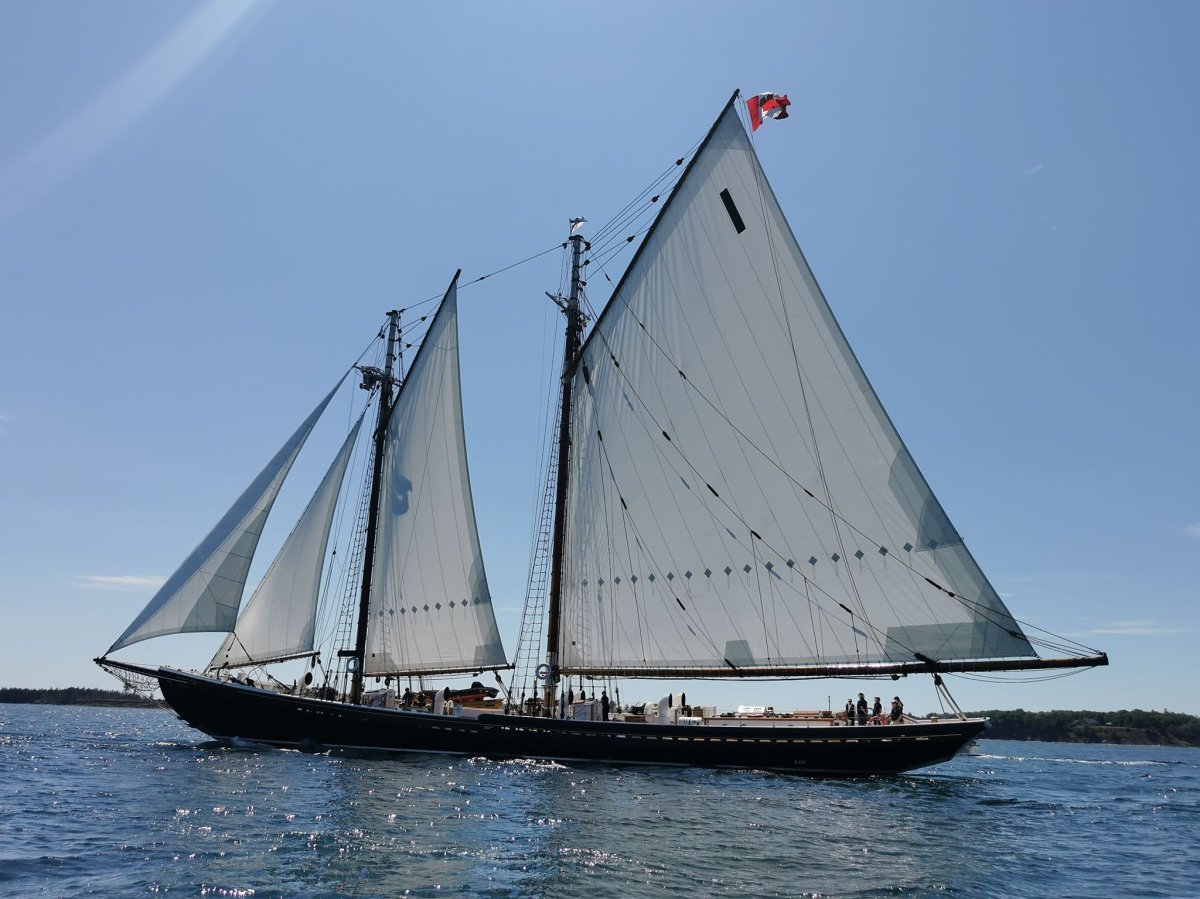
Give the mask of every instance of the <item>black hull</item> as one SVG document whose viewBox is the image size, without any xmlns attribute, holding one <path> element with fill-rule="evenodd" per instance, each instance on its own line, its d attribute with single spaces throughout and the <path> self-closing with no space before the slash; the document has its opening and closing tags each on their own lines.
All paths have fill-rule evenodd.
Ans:
<svg viewBox="0 0 1200 899">
<path fill-rule="evenodd" d="M 288 695 L 168 669 L 156 671 L 165 701 L 191 726 L 221 740 L 241 739 L 266 744 L 312 750 L 331 748 L 483 756 L 495 759 L 529 758 L 561 761 L 767 769 L 825 776 L 893 774 L 949 760 L 985 728 L 985 720 L 977 719 L 898 725 L 855 727 L 754 725 L 741 727 L 574 721 L 486 713 L 472 719 L 395 709 L 374 708 Z"/>
</svg>

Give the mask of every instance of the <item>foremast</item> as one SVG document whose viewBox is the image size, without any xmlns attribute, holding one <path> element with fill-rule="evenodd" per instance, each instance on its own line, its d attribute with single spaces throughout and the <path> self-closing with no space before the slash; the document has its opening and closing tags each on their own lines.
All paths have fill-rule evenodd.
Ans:
<svg viewBox="0 0 1200 899">
<path fill-rule="evenodd" d="M 586 282 L 582 279 L 582 254 L 587 244 L 582 235 L 574 234 L 569 239 L 572 260 L 570 295 L 564 299 L 556 298 L 566 318 L 566 329 L 563 362 L 561 370 L 561 402 L 560 406 L 556 487 L 551 560 L 551 575 L 548 607 L 546 655 L 548 668 L 544 697 L 544 707 L 548 712 L 556 708 L 559 674 L 560 629 L 564 549 L 566 537 L 567 496 L 570 476 L 571 418 L 573 399 L 573 370 L 581 345 L 585 316 L 581 309 L 582 292 Z"/>
<path fill-rule="evenodd" d="M 388 331 L 385 369 L 363 368 L 363 388 L 371 389 L 378 385 L 380 394 L 374 442 L 373 463 L 368 516 L 363 555 L 363 569 L 357 619 L 355 647 L 349 657 L 352 679 L 349 701 L 356 704 L 362 696 L 370 599 L 382 488 L 382 477 L 387 424 L 393 405 L 394 374 L 399 333 L 400 310 L 388 311 Z"/>
</svg>

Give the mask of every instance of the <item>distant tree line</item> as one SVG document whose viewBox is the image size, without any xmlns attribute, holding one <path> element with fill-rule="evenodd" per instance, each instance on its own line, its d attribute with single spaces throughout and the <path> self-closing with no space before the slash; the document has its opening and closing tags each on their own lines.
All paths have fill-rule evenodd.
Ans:
<svg viewBox="0 0 1200 899">
<path fill-rule="evenodd" d="M 1062 710 L 1041 712 L 1018 710 L 995 710 L 967 713 L 973 717 L 986 717 L 991 720 L 984 738 L 1058 742 L 1172 745 L 1177 746 L 1200 746 L 1200 717 L 1163 711 L 1124 710 L 1107 712 Z"/>
<path fill-rule="evenodd" d="M 67 705 L 137 706 L 152 707 L 154 704 L 131 692 L 91 688 L 70 687 L 57 689 L 0 688 L 0 703 L 44 704 Z"/>
<path fill-rule="evenodd" d="M 985 717 L 991 719 L 984 738 L 1032 741 L 1200 746 L 1200 717 L 1163 711 L 1124 710 L 1107 712 L 1062 710 L 1034 712 L 1018 710 L 994 710 L 966 713 L 972 717 Z M 92 688 L 71 687 L 56 689 L 0 688 L 0 703 L 125 706 L 150 707 L 154 704 L 131 692 Z"/>
</svg>

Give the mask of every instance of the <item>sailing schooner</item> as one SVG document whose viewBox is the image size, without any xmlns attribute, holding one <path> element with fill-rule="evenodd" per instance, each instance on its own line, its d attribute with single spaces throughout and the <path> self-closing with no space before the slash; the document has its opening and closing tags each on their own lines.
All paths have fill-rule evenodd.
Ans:
<svg viewBox="0 0 1200 899">
<path fill-rule="evenodd" d="M 458 372 L 456 275 L 405 378 L 395 372 L 400 313 L 389 313 L 385 364 L 360 369 L 364 385 L 378 399 L 353 648 L 340 649 L 344 685 L 260 685 L 234 672 L 315 653 L 313 625 L 333 508 L 360 425 L 355 425 L 304 514 L 244 610 L 237 615 L 251 560 L 275 495 L 336 386 L 98 663 L 123 678 L 152 677 L 169 705 L 189 724 L 215 737 L 303 747 L 344 747 L 531 758 L 767 768 L 818 774 L 891 773 L 947 760 L 983 730 L 986 721 L 963 717 L 864 725 L 832 716 L 723 716 L 670 699 L 638 714 L 600 715 L 596 700 L 575 703 L 569 680 L 605 685 L 615 679 L 886 677 L 928 672 L 943 692 L 942 673 L 1107 665 L 1107 657 L 1083 647 L 1065 657 L 1041 658 L 973 558 L 899 437 L 828 307 L 757 161 L 734 95 L 686 165 L 590 332 L 584 307 L 589 244 L 572 222 L 570 294 L 556 299 L 567 319 L 553 478 L 548 604 L 528 607 L 524 630 L 546 637 L 533 688 L 510 684 L 505 701 L 427 711 L 364 695 L 363 677 L 418 678 L 509 668 L 492 609 L 470 494 Z M 192 630 L 228 634 L 205 672 L 133 665 L 107 656 L 141 639 Z"/>
</svg>

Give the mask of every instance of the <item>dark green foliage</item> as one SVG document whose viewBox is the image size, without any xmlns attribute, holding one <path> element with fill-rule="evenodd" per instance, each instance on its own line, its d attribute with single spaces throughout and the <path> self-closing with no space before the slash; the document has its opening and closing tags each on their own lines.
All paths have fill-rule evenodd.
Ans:
<svg viewBox="0 0 1200 899">
<path fill-rule="evenodd" d="M 991 723 L 985 734 L 986 738 L 1064 742 L 1175 745 L 1200 746 L 1200 718 L 1181 713 L 1135 710 L 1123 710 L 1110 712 L 1061 710 L 1041 712 L 995 710 L 967 713 L 971 716 L 988 717 Z"/>
<path fill-rule="evenodd" d="M 126 692 L 93 688 L 70 687 L 57 689 L 0 688 L 0 703 L 75 705 L 153 706 L 154 704 L 131 692 Z"/>
</svg>

